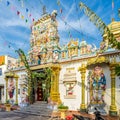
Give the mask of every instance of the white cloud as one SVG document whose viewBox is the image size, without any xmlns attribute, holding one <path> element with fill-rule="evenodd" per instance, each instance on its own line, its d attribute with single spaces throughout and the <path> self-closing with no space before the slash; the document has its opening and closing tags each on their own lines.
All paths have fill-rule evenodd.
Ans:
<svg viewBox="0 0 120 120">
<path fill-rule="evenodd" d="M 65 22 L 63 20 L 59 19 L 58 22 L 59 26 L 58 24 L 58 30 L 61 31 L 65 32 L 66 30 L 66 26 L 67 28 L 67 30 L 73 29 L 74 30 L 73 28 L 77 29 L 76 30 L 86 34 L 89 34 L 89 36 L 97 37 L 97 36 L 99 32 L 95 25 L 94 24 L 90 22 L 88 18 L 84 16 L 83 16 L 79 19 L 81 20 L 78 20 L 72 19 L 72 21 L 70 20 L 69 19 L 66 25 Z M 73 27 L 69 27 L 69 25 L 71 26 Z"/>
<path fill-rule="evenodd" d="M 1 27 L 6 27 L 15 26 L 28 27 L 30 26 L 29 23 L 25 23 L 25 20 L 21 20 L 18 16 L 18 19 L 14 18 L 10 19 L 11 20 L 2 18 L 0 19 L 1 25 Z"/>
</svg>

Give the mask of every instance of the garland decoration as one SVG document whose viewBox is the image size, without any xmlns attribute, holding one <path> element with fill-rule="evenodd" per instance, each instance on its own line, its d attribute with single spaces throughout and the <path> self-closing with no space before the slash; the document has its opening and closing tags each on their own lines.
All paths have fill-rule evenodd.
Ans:
<svg viewBox="0 0 120 120">
<path fill-rule="evenodd" d="M 87 15 L 85 16 L 88 16 L 90 21 L 94 23 L 94 24 L 99 30 L 102 35 L 106 33 L 107 35 L 107 37 L 109 41 L 109 45 L 111 45 L 111 47 L 115 48 L 120 49 L 120 42 L 117 41 L 113 34 L 107 26 L 102 20 L 102 19 L 95 14 L 91 9 L 87 7 L 84 3 L 80 2 L 79 6 L 81 10 L 83 9 L 85 14 Z M 105 48 L 104 52 L 106 50 Z"/>
<path fill-rule="evenodd" d="M 32 103 L 34 102 L 33 91 L 33 84 L 34 86 L 33 81 L 32 79 L 33 79 L 32 75 L 33 77 L 32 72 L 30 69 L 30 66 L 29 65 L 26 57 L 24 53 L 21 49 L 19 49 L 15 51 L 18 53 L 18 54 L 22 62 L 23 62 L 26 69 L 26 70 L 28 77 L 28 94 L 29 102 Z"/>
</svg>

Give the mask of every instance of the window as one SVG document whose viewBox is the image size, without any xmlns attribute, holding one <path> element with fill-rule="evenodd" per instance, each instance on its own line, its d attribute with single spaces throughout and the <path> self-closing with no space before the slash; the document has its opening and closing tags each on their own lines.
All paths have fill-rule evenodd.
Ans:
<svg viewBox="0 0 120 120">
<path fill-rule="evenodd" d="M 8 60 L 8 64 L 12 63 L 11 62 L 11 60 Z"/>
</svg>

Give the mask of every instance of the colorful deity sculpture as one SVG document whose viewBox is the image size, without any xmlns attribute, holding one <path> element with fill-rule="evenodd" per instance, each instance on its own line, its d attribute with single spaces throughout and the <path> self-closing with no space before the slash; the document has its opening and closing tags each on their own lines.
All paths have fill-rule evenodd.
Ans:
<svg viewBox="0 0 120 120">
<path fill-rule="evenodd" d="M 12 77 L 9 81 L 8 91 L 9 95 L 9 98 L 12 99 L 14 95 L 15 86 L 13 78 Z"/>
<path fill-rule="evenodd" d="M 93 71 L 91 71 L 90 70 L 89 75 L 88 79 L 89 77 L 88 81 L 89 79 L 89 84 L 90 98 L 90 103 L 93 104 L 100 104 L 104 103 L 104 95 L 106 88 L 106 80 L 105 76 L 101 67 L 97 66 L 96 66 Z"/>
</svg>

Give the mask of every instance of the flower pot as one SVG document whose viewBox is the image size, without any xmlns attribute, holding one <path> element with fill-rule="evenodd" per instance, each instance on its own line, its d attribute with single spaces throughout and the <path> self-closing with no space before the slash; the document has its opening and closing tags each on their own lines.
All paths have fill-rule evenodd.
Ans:
<svg viewBox="0 0 120 120">
<path fill-rule="evenodd" d="M 60 111 L 61 119 L 65 119 L 66 115 L 66 111 L 69 109 L 57 109 Z"/>
<path fill-rule="evenodd" d="M 11 111 L 11 104 L 5 104 L 6 108 L 6 111 Z"/>
</svg>

